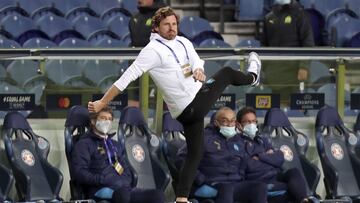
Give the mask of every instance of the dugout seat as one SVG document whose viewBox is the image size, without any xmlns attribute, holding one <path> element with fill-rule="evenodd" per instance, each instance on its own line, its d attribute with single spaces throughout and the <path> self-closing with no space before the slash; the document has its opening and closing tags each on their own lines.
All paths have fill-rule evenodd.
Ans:
<svg viewBox="0 0 360 203">
<path fill-rule="evenodd" d="M 76 143 L 85 133 L 90 126 L 90 120 L 89 113 L 87 108 L 83 106 L 73 106 L 68 112 L 66 119 L 65 126 L 64 134 L 65 142 L 65 151 L 69 169 L 70 177 L 70 181 L 69 181 L 71 197 L 72 200 L 79 200 L 86 199 L 83 188 L 78 182 L 74 181 L 74 177 L 72 169 L 72 152 L 74 147 Z"/>
<path fill-rule="evenodd" d="M 359 146 L 359 136 L 356 136 L 353 132 L 346 128 L 343 122 L 335 108 L 326 106 L 318 111 L 316 119 L 315 131 L 316 135 L 316 144 L 324 174 L 324 182 L 327 198 L 350 198 L 358 202 L 360 199 L 359 179 L 360 161 L 356 155 L 356 151 Z"/>
<path fill-rule="evenodd" d="M 137 183 L 136 187 L 150 189 L 159 189 L 164 191 L 170 181 L 170 175 L 168 171 L 160 161 L 163 160 L 161 151 L 162 139 L 150 131 L 140 109 L 136 107 L 127 107 L 122 110 L 119 122 L 118 135 L 118 142 L 125 147 L 126 155 L 128 161 L 134 172 L 135 176 L 137 179 Z"/>
<path fill-rule="evenodd" d="M 12 171 L 8 169 L 4 166 L 0 164 L 0 180 L 1 178 L 0 185 L 0 201 L 3 202 L 9 200 L 9 199 L 8 195 L 10 190 L 13 183 L 13 176 Z"/>
<path fill-rule="evenodd" d="M 22 201 L 37 201 L 41 200 L 48 201 L 55 201 L 59 200 L 59 194 L 63 180 L 63 176 L 59 170 L 48 163 L 46 159 L 50 147 L 45 139 L 37 136 L 32 130 L 29 124 L 23 115 L 18 112 L 9 112 L 4 119 L 4 124 L 2 130 L 6 154 L 15 177 L 16 183 L 15 185 L 18 192 L 19 200 Z"/>
<path fill-rule="evenodd" d="M 301 173 L 305 179 L 307 183 L 307 192 L 308 196 L 314 195 L 317 186 L 320 178 L 320 173 L 319 169 L 306 158 L 306 154 L 309 144 L 309 137 L 295 129 L 284 112 L 278 108 L 272 108 L 266 112 L 262 133 L 261 131 L 261 136 L 268 139 L 275 149 L 280 149 L 284 154 L 284 160 L 283 169 L 286 170 L 293 168 L 298 168 Z"/>
</svg>

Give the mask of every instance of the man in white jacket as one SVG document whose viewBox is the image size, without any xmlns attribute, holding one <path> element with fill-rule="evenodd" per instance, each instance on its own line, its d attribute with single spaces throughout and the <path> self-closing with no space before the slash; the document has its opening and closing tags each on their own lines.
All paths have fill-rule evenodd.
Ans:
<svg viewBox="0 0 360 203">
<path fill-rule="evenodd" d="M 261 63 L 257 54 L 253 52 L 249 54 L 247 73 L 240 72 L 228 67 L 223 68 L 205 82 L 206 77 L 204 73 L 204 61 L 200 59 L 191 42 L 187 39 L 177 35 L 179 18 L 170 7 L 163 7 L 156 12 L 152 19 L 152 24 L 153 28 L 149 43 L 141 51 L 136 59 L 133 63 L 105 94 L 102 99 L 88 103 L 88 108 L 90 112 L 97 112 L 104 107 L 116 96 L 126 89 L 129 83 L 140 77 L 143 73 L 148 72 L 157 86 L 163 93 L 163 98 L 167 105 L 172 116 L 182 123 L 187 144 L 188 153 L 180 174 L 176 189 L 176 203 L 188 202 L 187 200 L 203 151 L 204 117 L 208 112 L 214 103 L 228 85 L 258 85 L 260 77 Z"/>
</svg>

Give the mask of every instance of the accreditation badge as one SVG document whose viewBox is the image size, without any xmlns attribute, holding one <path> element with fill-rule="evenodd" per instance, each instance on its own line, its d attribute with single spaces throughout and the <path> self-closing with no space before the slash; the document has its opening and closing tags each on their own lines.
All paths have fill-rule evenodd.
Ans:
<svg viewBox="0 0 360 203">
<path fill-rule="evenodd" d="M 183 73 L 185 77 L 188 77 L 192 75 L 192 72 L 191 67 L 189 63 L 188 63 L 186 64 L 185 64 L 181 66 L 182 70 Z"/>
<path fill-rule="evenodd" d="M 123 173 L 124 169 L 118 161 L 116 161 L 113 165 L 113 166 L 119 175 L 121 175 Z"/>
</svg>

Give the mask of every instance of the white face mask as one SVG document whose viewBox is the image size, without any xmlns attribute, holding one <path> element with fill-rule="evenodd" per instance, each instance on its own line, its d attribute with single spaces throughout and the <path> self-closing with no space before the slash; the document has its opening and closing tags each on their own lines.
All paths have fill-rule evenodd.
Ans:
<svg viewBox="0 0 360 203">
<path fill-rule="evenodd" d="M 225 126 L 220 126 L 220 133 L 226 137 L 226 138 L 230 138 L 236 135 L 237 134 L 236 131 L 235 126 L 231 127 Z"/>
<path fill-rule="evenodd" d="M 291 0 L 275 0 L 274 3 L 275 4 L 281 5 L 290 4 L 291 2 Z"/>
<path fill-rule="evenodd" d="M 97 130 L 104 134 L 106 134 L 111 130 L 112 126 L 112 121 L 108 120 L 98 120 L 97 119 L 96 124 L 95 126 Z"/>
<path fill-rule="evenodd" d="M 243 129 L 243 131 L 245 134 L 246 135 L 252 139 L 256 136 L 256 132 L 258 131 L 257 126 L 255 123 L 252 123 L 245 125 Z"/>
</svg>

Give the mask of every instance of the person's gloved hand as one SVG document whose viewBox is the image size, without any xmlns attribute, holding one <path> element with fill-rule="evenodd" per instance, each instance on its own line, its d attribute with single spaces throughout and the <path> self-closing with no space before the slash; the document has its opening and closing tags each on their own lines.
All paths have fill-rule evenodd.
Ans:
<svg viewBox="0 0 360 203">
<path fill-rule="evenodd" d="M 205 184 L 203 185 L 195 191 L 195 196 L 205 198 L 211 198 L 216 197 L 217 193 L 217 190 L 214 188 L 208 185 Z"/>
</svg>

